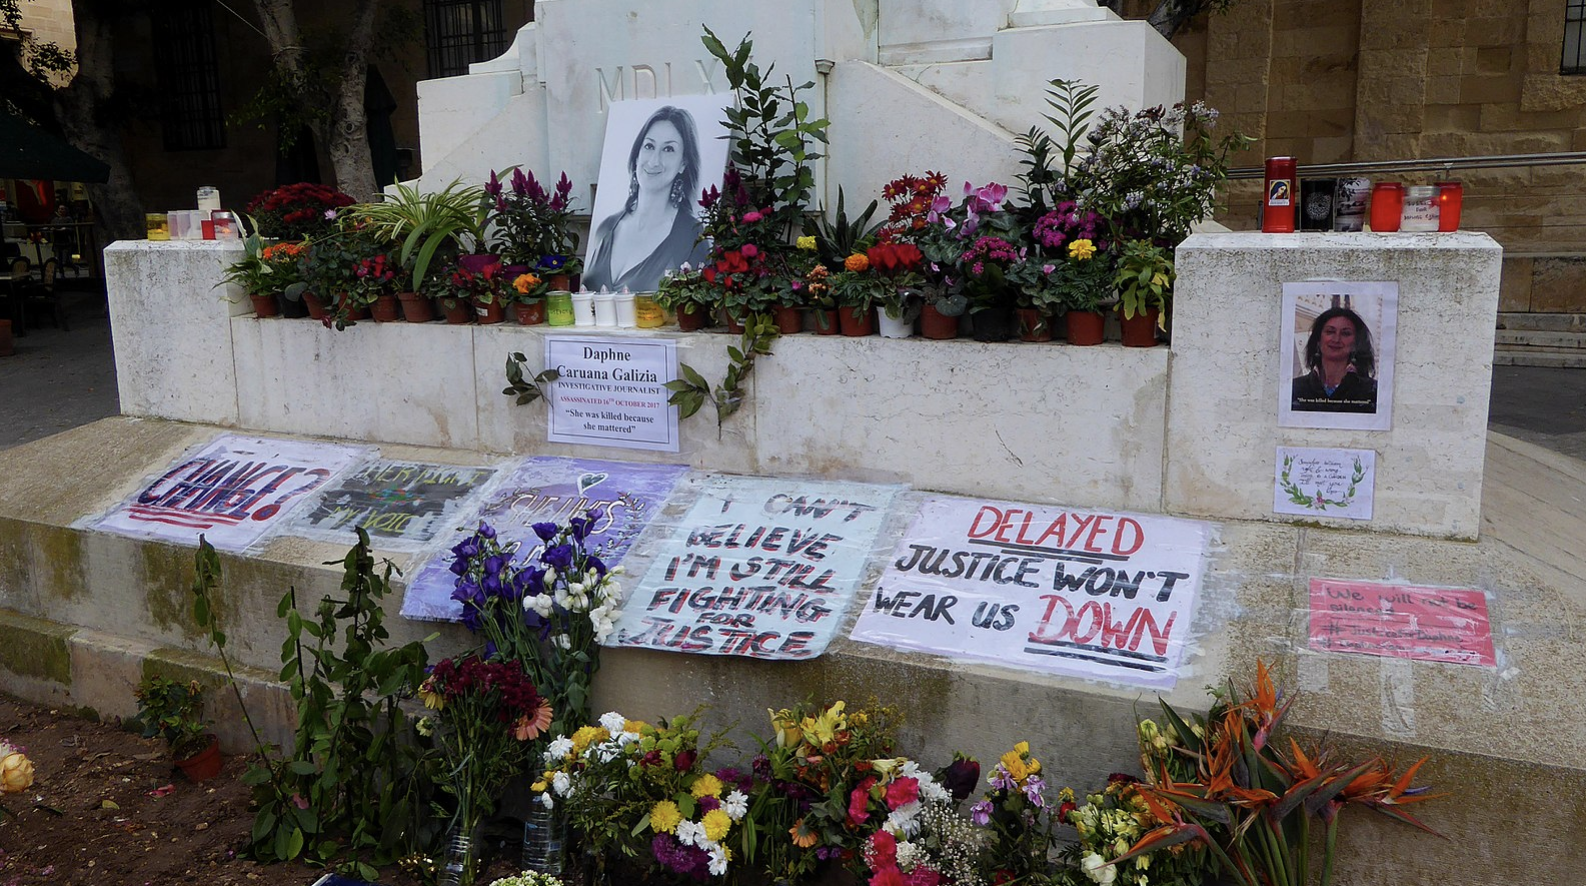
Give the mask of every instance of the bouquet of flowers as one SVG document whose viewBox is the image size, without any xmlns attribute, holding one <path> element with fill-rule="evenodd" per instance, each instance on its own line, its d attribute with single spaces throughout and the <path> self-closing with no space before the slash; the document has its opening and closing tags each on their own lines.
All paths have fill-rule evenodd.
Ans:
<svg viewBox="0 0 1586 886">
<path fill-rule="evenodd" d="M 558 710 L 557 731 L 564 734 L 572 725 L 589 721 L 589 686 L 599 666 L 599 643 L 612 632 L 621 595 L 619 566 L 610 569 L 585 543 L 606 515 L 599 508 L 572 519 L 564 526 L 549 522 L 533 524 L 539 544 L 526 550 L 516 541 L 503 541 L 488 523 L 453 547 L 452 573 L 458 577 L 452 598 L 463 603 L 463 622 L 471 632 L 485 635 L 485 655 L 521 661 Z"/>
<path fill-rule="evenodd" d="M 878 705 L 848 712 L 843 700 L 819 709 L 802 706 L 769 712 L 775 737 L 754 760 L 753 770 L 758 782 L 752 816 L 764 835 L 756 850 L 767 876 L 799 882 L 810 878 L 824 862 L 837 861 L 858 870 L 863 863 L 861 852 L 870 835 L 888 821 L 914 823 L 920 806 L 910 806 L 924 791 L 934 795 L 934 789 L 924 787 L 917 765 L 900 763 L 894 756 L 896 712 Z M 899 779 L 908 779 L 895 788 L 889 805 L 886 792 Z"/>
<path fill-rule="evenodd" d="M 703 761 L 720 743 L 720 736 L 711 738 L 702 749 L 693 716 L 680 716 L 654 726 L 610 711 L 595 725 L 582 726 L 572 736 L 555 739 L 545 753 L 546 771 L 533 787 L 545 808 L 565 807 L 572 826 L 600 857 L 615 851 L 644 861 L 651 868 L 699 880 L 726 875 L 734 855 L 729 845 L 749 811 L 749 780 L 735 770 L 704 771 Z"/>
<path fill-rule="evenodd" d="M 975 824 L 987 829 L 990 835 L 983 864 L 995 873 L 995 881 L 1042 879 L 1049 877 L 1048 855 L 1053 842 L 1054 811 L 1046 800 L 1040 762 L 1030 754 L 1028 742 L 1019 742 L 1009 751 L 1003 754 L 988 779 L 991 788 L 971 809 L 971 819 Z"/>
<path fill-rule="evenodd" d="M 514 167 L 510 180 L 510 190 L 505 190 L 494 170 L 484 190 L 494 200 L 495 210 L 494 221 L 501 239 L 503 256 L 508 264 L 528 266 L 547 273 L 575 275 L 582 267 L 577 256 L 580 239 L 572 224 L 573 214 L 571 196 L 573 185 L 564 172 L 550 193 L 532 175 Z"/>
<path fill-rule="evenodd" d="M 1333 760 L 1325 746 L 1307 753 L 1291 738 L 1285 751 L 1275 739 L 1292 700 L 1277 690 L 1263 662 L 1258 662 L 1256 680 L 1242 696 L 1232 684 L 1214 693 L 1215 703 L 1206 717 L 1187 721 L 1163 701 L 1162 708 L 1173 738 L 1141 726 L 1142 753 L 1146 762 L 1160 763 L 1148 771 L 1149 783 L 1138 786 L 1139 794 L 1158 826 L 1141 835 L 1130 849 L 1113 860 L 1115 865 L 1186 842 L 1207 847 L 1224 874 L 1240 886 L 1304 886 L 1310 882 L 1312 820 L 1326 827 L 1320 881 L 1323 886 L 1331 884 L 1340 813 L 1349 806 L 1360 806 L 1434 834 L 1403 807 L 1433 797 L 1411 782 L 1424 759 L 1402 772 L 1379 756 L 1357 764 Z M 1172 764 L 1158 762 L 1168 753 L 1194 763 L 1193 777 L 1180 781 Z M 1162 736 L 1171 749 L 1164 752 L 1155 740 Z"/>
<path fill-rule="evenodd" d="M 457 804 L 451 821 L 457 833 L 473 835 L 509 779 L 523 769 L 531 742 L 549 727 L 554 712 L 517 661 L 486 660 L 472 654 L 437 662 L 418 692 L 430 714 L 416 723 L 417 732 L 432 739 L 447 767 L 441 779 L 442 789 L 453 795 Z M 471 871 L 465 881 L 472 882 Z"/>
<path fill-rule="evenodd" d="M 325 185 L 303 182 L 271 189 L 256 196 L 247 204 L 246 211 L 254 220 L 259 236 L 267 238 L 298 240 L 327 233 L 333 228 L 340 209 L 355 202 L 351 196 Z"/>
<path fill-rule="evenodd" d="M 1057 883 L 1063 886 L 1146 886 L 1152 882 L 1197 886 L 1208 879 L 1211 871 L 1205 851 L 1183 844 L 1139 855 L 1121 864 L 1115 860 L 1125 854 L 1144 832 L 1163 824 L 1154 817 L 1139 790 L 1139 780 L 1127 774 L 1113 773 L 1102 791 L 1088 795 L 1083 805 L 1076 805 L 1072 791 L 1066 787 L 1060 794 L 1059 819 L 1075 828 L 1079 840 L 1063 849 L 1060 856 L 1072 867 L 1058 876 Z"/>
</svg>

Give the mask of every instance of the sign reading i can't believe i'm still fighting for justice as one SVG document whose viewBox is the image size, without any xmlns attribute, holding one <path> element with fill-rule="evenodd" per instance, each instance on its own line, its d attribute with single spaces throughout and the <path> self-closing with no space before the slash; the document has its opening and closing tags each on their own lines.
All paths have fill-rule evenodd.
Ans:
<svg viewBox="0 0 1586 886">
<path fill-rule="evenodd" d="M 851 636 L 856 640 L 956 657 L 966 657 L 1137 686 L 1171 688 L 1178 675 L 1203 567 L 1206 524 L 1178 519 L 1074 510 L 1017 503 L 935 498 L 926 500 L 861 613 Z"/>
<path fill-rule="evenodd" d="M 545 368 L 557 371 L 559 378 L 550 387 L 548 402 L 548 441 L 555 442 L 674 452 L 679 451 L 678 412 L 668 404 L 670 393 L 664 385 L 677 377 L 676 342 L 662 339 L 608 339 L 573 336 L 552 335 L 545 338 Z"/>
</svg>

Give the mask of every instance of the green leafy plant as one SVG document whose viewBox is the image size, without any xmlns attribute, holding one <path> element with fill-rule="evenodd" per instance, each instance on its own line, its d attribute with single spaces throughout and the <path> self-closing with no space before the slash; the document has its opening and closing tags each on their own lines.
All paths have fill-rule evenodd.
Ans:
<svg viewBox="0 0 1586 886">
<path fill-rule="evenodd" d="M 681 309 L 691 309 L 708 315 L 716 309 L 721 290 L 705 277 L 702 270 L 690 268 L 686 263 L 681 268 L 667 271 L 662 278 L 654 298 L 663 308 L 676 312 Z"/>
<path fill-rule="evenodd" d="M 271 264 L 265 260 L 263 253 L 267 245 L 258 233 L 257 223 L 249 219 L 251 230 L 243 240 L 244 254 L 242 258 L 228 266 L 222 275 L 222 281 L 239 286 L 247 295 L 278 292 L 281 287 L 275 284 L 272 274 L 273 270 Z"/>
<path fill-rule="evenodd" d="M 212 738 L 202 714 L 204 705 L 202 687 L 196 680 L 185 682 L 158 676 L 148 676 L 141 681 L 135 691 L 139 714 L 128 724 L 140 729 L 144 738 L 160 737 L 165 741 L 173 759 L 184 760 L 204 751 Z"/>
<path fill-rule="evenodd" d="M 521 352 L 510 352 L 505 369 L 508 385 L 503 391 L 503 395 L 516 397 L 516 405 L 526 405 L 544 397 L 545 393 L 541 385 L 555 382 L 559 377 L 559 373 L 554 369 L 548 369 L 532 376 L 526 375 L 527 357 Z"/>
<path fill-rule="evenodd" d="M 714 390 L 701 374 L 687 364 L 680 364 L 679 368 L 682 378 L 666 383 L 667 389 L 673 391 L 668 403 L 679 407 L 681 419 L 692 416 L 708 401 L 715 406 L 719 433 L 723 422 L 740 408 L 744 400 L 743 382 L 752 373 L 756 357 L 771 355 L 771 345 L 780 336 L 776 324 L 771 316 L 758 314 L 749 316 L 739 345 L 727 347 L 730 361 L 725 378 Z"/>
<path fill-rule="evenodd" d="M 831 267 L 840 266 L 847 257 L 857 251 L 862 251 L 861 244 L 873 235 L 876 229 L 869 222 L 879 206 L 874 200 L 851 222 L 845 210 L 845 198 L 843 190 L 839 187 L 836 211 L 832 220 L 828 223 L 824 213 L 804 219 L 803 233 L 814 238 L 815 251 L 819 254 L 819 261 Z"/>
<path fill-rule="evenodd" d="M 439 191 L 421 192 L 415 187 L 399 184 L 379 202 L 359 204 L 348 210 L 353 217 L 365 223 L 374 237 L 400 246 L 399 264 L 412 270 L 412 290 L 418 291 L 438 253 L 449 257 L 470 250 L 482 250 L 488 247 L 487 230 L 496 203 L 482 186 L 463 184 L 459 178 Z"/>
<path fill-rule="evenodd" d="M 289 589 L 276 610 L 288 627 L 281 674 L 296 705 L 297 723 L 291 754 L 283 759 L 270 756 L 243 704 L 242 710 L 263 756 L 242 778 L 254 788 L 255 817 L 250 837 L 250 854 L 259 861 L 282 861 L 302 857 L 320 864 L 342 859 L 344 867 L 369 880 L 378 876 L 371 864 L 389 863 L 426 843 L 430 826 L 423 816 L 432 787 L 420 778 L 422 755 L 401 705 L 423 680 L 428 658 L 424 645 L 438 634 L 394 648 L 383 648 L 389 635 L 383 624 L 383 599 L 389 592 L 393 564 L 386 560 L 378 570 L 365 532 L 358 528 L 358 540 L 342 561 L 341 597 L 324 596 L 308 619 L 298 608 L 295 588 Z M 242 699 L 212 596 L 222 579 L 218 554 L 201 536 L 192 591 L 194 620 L 210 634 L 241 705 Z"/>
<path fill-rule="evenodd" d="M 1131 318 L 1155 308 L 1160 311 L 1158 325 L 1165 327 L 1167 307 L 1175 277 L 1175 268 L 1168 249 L 1143 240 L 1132 240 L 1124 243 L 1120 249 L 1114 280 L 1119 296 L 1119 309 L 1125 318 Z"/>
</svg>

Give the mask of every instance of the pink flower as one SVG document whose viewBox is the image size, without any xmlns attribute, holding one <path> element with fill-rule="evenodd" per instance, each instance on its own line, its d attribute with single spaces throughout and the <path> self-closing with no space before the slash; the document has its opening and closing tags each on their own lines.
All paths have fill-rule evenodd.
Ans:
<svg viewBox="0 0 1586 886">
<path fill-rule="evenodd" d="M 743 215 L 742 220 L 746 223 L 754 223 L 760 221 L 763 217 L 761 213 L 755 210 L 751 210 Z"/>
<path fill-rule="evenodd" d="M 866 808 L 869 800 L 869 791 L 877 782 L 876 777 L 868 777 L 850 792 L 848 812 L 848 823 L 855 825 L 862 824 L 870 817 Z"/>
<path fill-rule="evenodd" d="M 885 800 L 888 808 L 894 810 L 917 799 L 919 794 L 919 784 L 917 779 L 912 777 L 900 777 L 886 787 Z"/>
<path fill-rule="evenodd" d="M 752 244 L 746 244 L 741 247 L 740 251 L 744 258 L 754 258 L 758 253 L 758 248 Z M 747 214 L 744 220 L 749 221 Z M 758 215 L 752 212 L 749 214 Z"/>
</svg>

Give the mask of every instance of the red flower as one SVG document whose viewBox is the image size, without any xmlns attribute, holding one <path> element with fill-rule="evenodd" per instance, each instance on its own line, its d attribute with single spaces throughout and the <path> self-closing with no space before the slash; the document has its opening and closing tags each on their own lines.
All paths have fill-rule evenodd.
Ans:
<svg viewBox="0 0 1586 886">
<path fill-rule="evenodd" d="M 865 822 L 870 817 L 867 808 L 869 800 L 869 791 L 877 782 L 876 777 L 867 777 L 850 793 L 847 823 L 856 826 Z"/>
<path fill-rule="evenodd" d="M 872 869 L 878 869 L 896 866 L 896 858 L 897 842 L 894 835 L 883 829 L 873 834 L 871 838 Z"/>
<path fill-rule="evenodd" d="M 912 777 L 900 777 L 886 787 L 885 800 L 889 809 L 895 810 L 900 807 L 916 800 L 919 794 L 919 784 L 917 779 Z"/>
<path fill-rule="evenodd" d="M 910 886 L 898 867 L 894 865 L 882 869 L 876 872 L 869 881 L 870 886 Z"/>
</svg>

